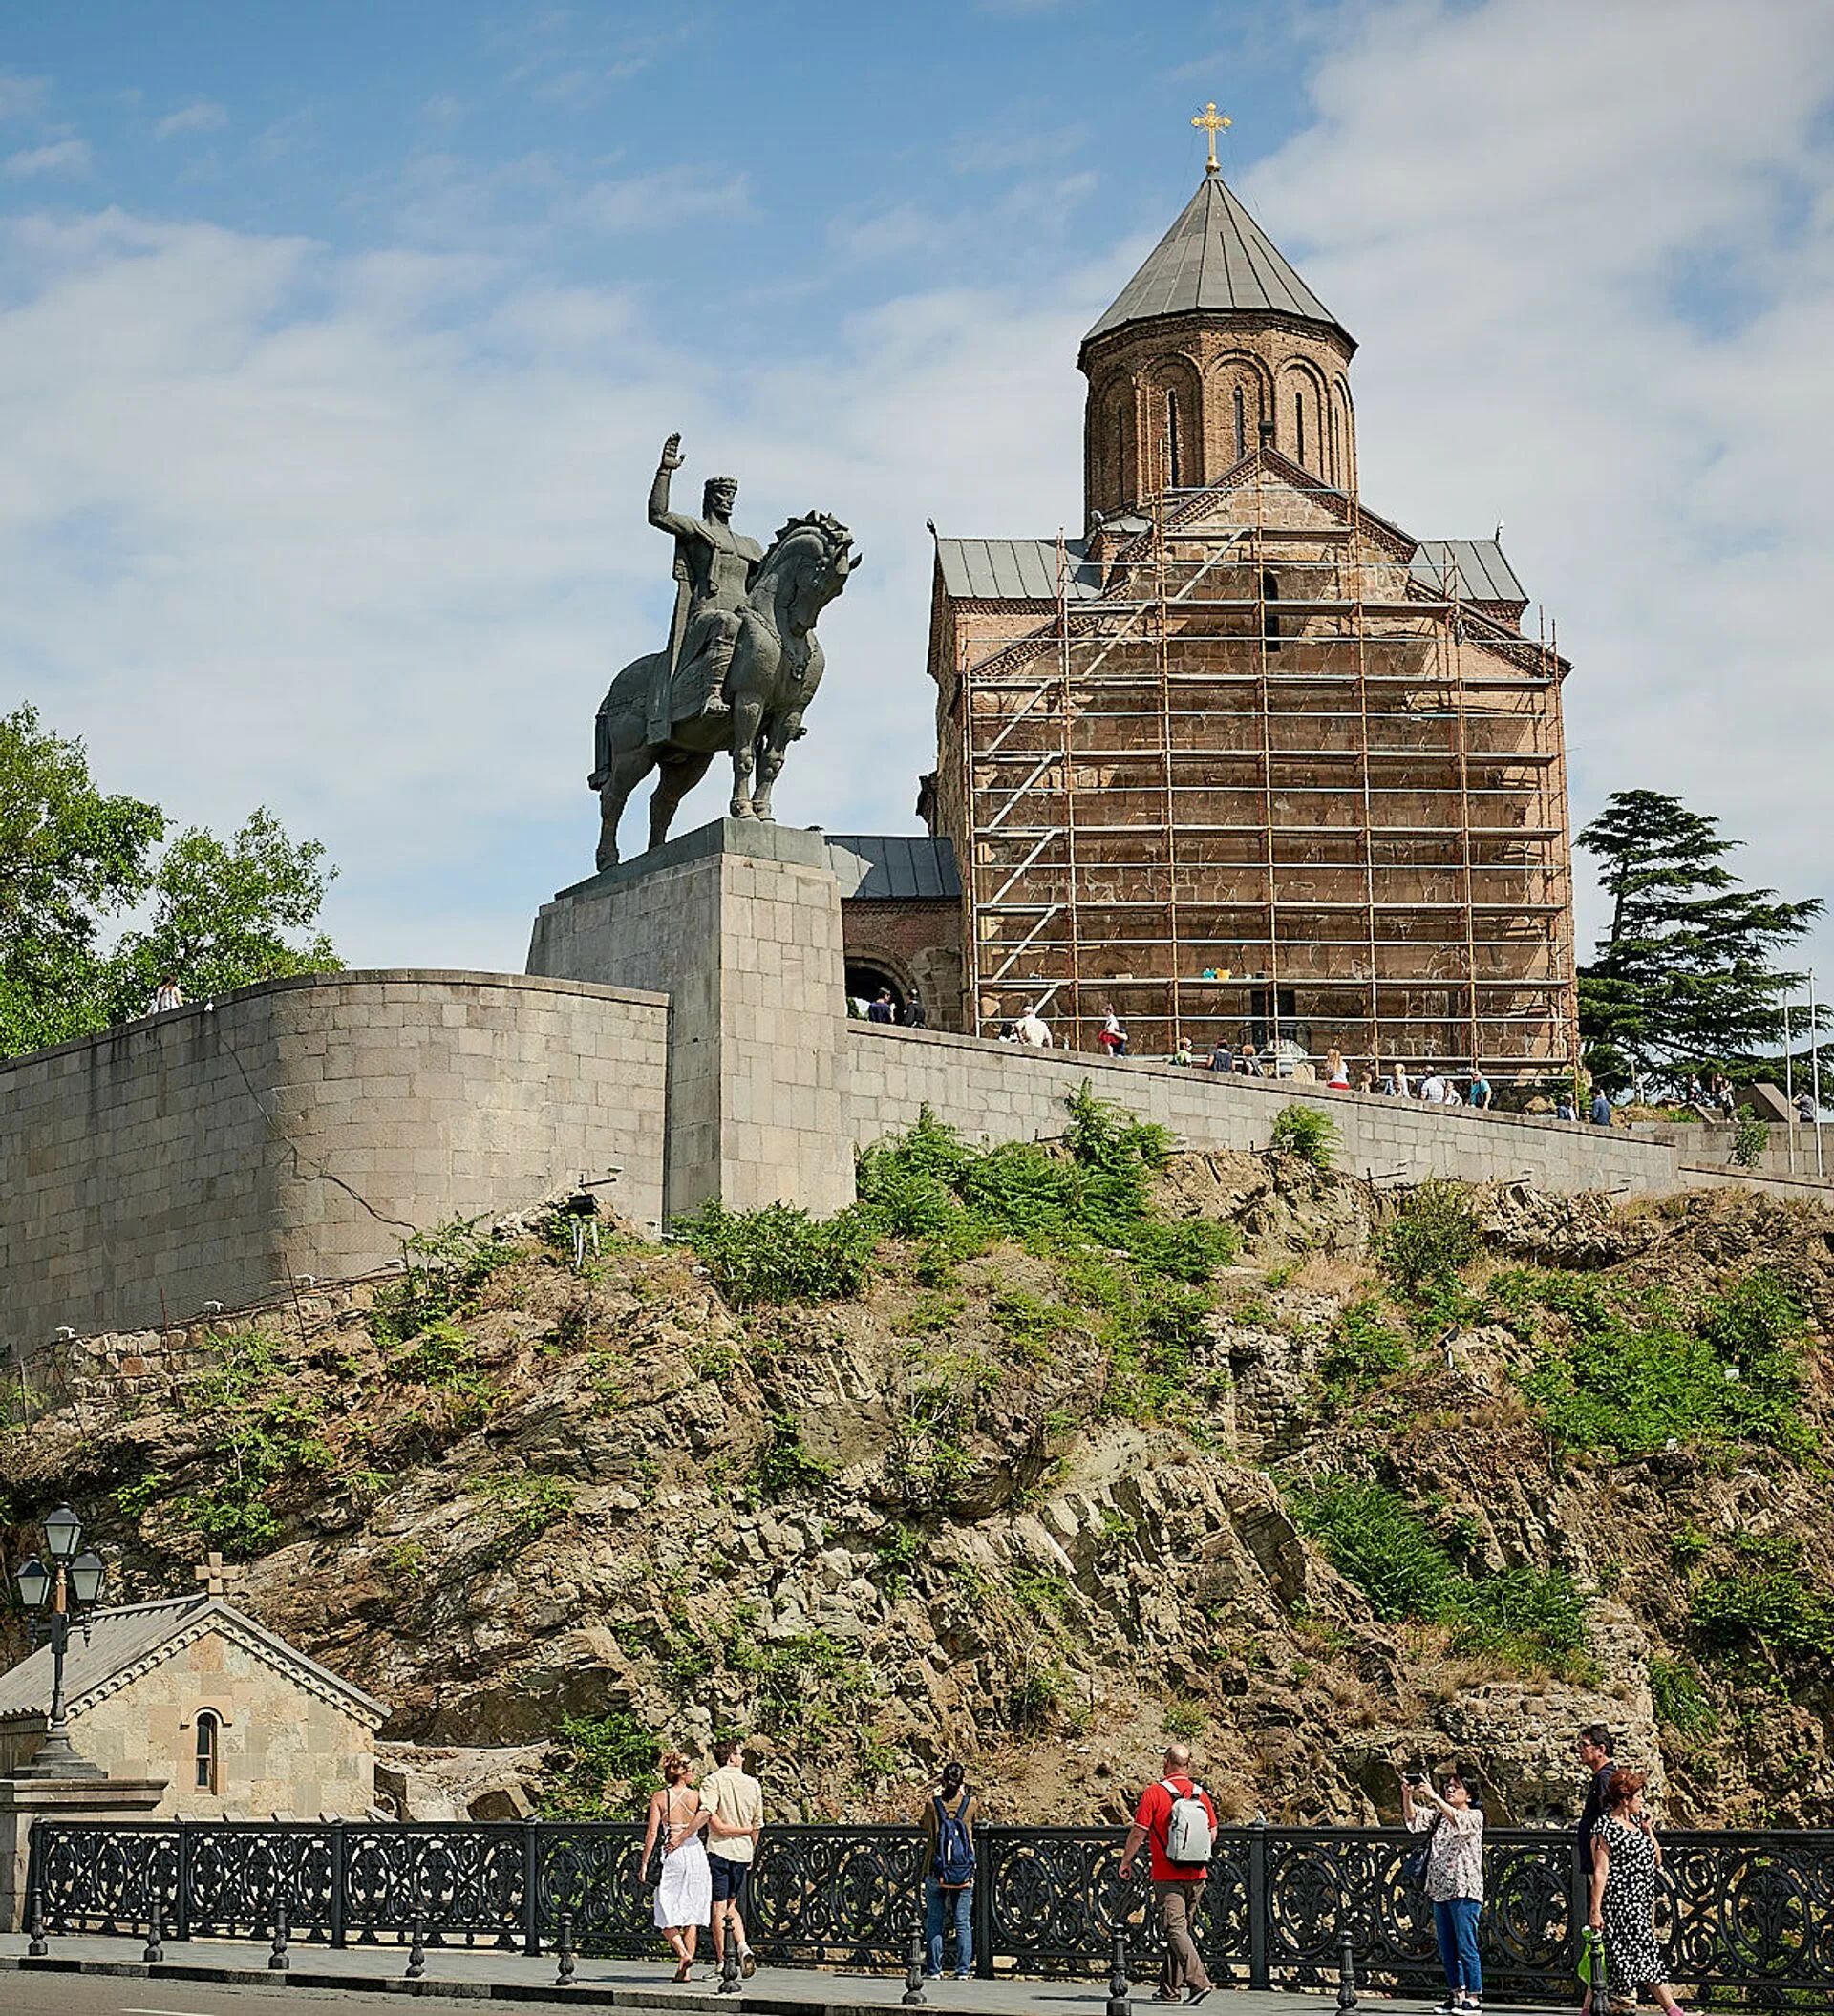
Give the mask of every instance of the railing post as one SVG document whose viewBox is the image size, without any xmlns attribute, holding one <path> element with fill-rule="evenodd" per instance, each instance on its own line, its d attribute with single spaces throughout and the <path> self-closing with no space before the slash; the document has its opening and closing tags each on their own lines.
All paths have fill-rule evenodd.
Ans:
<svg viewBox="0 0 1834 2016">
<path fill-rule="evenodd" d="M 522 1850 L 522 1915 L 523 1953 L 525 1957 L 539 1958 L 541 1954 L 540 1926 L 540 1879 L 541 1874 L 540 1819 L 530 1817 L 523 1820 Z"/>
<path fill-rule="evenodd" d="M 28 1899 L 36 1899 L 38 1915 L 41 1921 L 43 1916 L 43 1866 L 41 1828 L 45 1825 L 42 1817 L 33 1817 L 29 1826 L 26 1882 Z M 34 1951 L 44 1950 L 41 1946 Z"/>
<path fill-rule="evenodd" d="M 978 1979 L 992 1979 L 993 1975 L 993 1897 L 995 1878 L 993 1863 L 999 1852 L 1000 1836 L 990 1833 L 984 1835 L 987 1866 L 976 1871 L 970 1897 L 970 1920 L 975 1954 L 974 1973 Z"/>
<path fill-rule="evenodd" d="M 1251 1989 L 1266 1990 L 1270 1985 L 1269 1952 L 1271 1942 L 1269 1907 L 1268 1862 L 1268 1828 L 1266 1820 L 1258 1816 L 1250 1825 L 1248 1839 L 1248 1910 L 1249 1938 L 1248 1984 Z"/>
<path fill-rule="evenodd" d="M 349 1860 L 348 1840 L 344 1819 L 336 1818 L 331 1824 L 330 1857 L 330 1892 L 327 1935 L 331 1950 L 345 1950 L 348 1935 L 348 1893 Z"/>
<path fill-rule="evenodd" d="M 177 1842 L 175 1857 L 175 1893 L 172 1936 L 176 1942 L 188 1942 L 190 1938 L 190 1910 L 191 1836 L 188 1824 L 181 1818 L 177 1823 Z"/>
</svg>

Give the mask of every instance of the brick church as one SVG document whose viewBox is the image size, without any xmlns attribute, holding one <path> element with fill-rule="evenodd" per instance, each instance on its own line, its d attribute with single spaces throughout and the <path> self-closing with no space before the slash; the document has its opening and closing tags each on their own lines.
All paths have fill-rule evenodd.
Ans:
<svg viewBox="0 0 1834 2016">
<path fill-rule="evenodd" d="M 1575 1043 L 1569 836 L 1560 699 L 1567 665 L 1547 638 L 1525 633 L 1525 594 L 1494 540 L 1418 540 L 1362 500 L 1350 370 L 1355 341 L 1263 232 L 1213 165 L 1162 240 L 1084 339 L 1084 533 L 1077 539 L 937 537 L 928 660 L 937 693 L 938 757 L 918 802 L 929 840 L 836 839 L 857 867 L 844 882 L 850 989 L 921 987 L 932 1024 L 985 1035 L 1036 1005 L 1063 1042 L 1088 1050 L 1111 1004 L 1141 1056 L 1244 1044 L 1289 1063 L 1333 1047 L 1378 1071 L 1395 1061 L 1528 1078 L 1565 1064 Z"/>
</svg>

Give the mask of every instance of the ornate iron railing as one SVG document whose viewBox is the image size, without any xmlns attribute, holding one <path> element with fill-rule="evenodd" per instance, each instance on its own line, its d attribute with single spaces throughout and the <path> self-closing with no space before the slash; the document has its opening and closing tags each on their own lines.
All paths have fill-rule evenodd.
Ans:
<svg viewBox="0 0 1834 2016">
<path fill-rule="evenodd" d="M 639 1829 L 626 1823 L 193 1823 L 89 1825 L 39 1820 L 32 1832 L 28 1891 L 49 1933 L 139 1933 L 157 1908 L 168 1939 L 262 1937 L 285 1908 L 293 1939 L 339 1946 L 406 1942 L 417 1915 L 429 1945 L 487 1945 L 537 1955 L 570 1911 L 583 1950 L 625 1957 L 656 1952 L 649 1895 L 638 1883 Z M 1415 1990 L 1439 1984 L 1431 1907 L 1401 1872 L 1407 1840 L 1395 1831 L 1253 1828 L 1221 1834 L 1205 1899 L 1203 1943 L 1213 1975 L 1252 1986 L 1333 1984 L 1346 1938 L 1371 1984 Z M 1670 1835 L 1657 1911 L 1674 1979 L 1713 2005 L 1834 2007 L 1834 1833 Z M 1119 1829 L 983 1827 L 974 1904 L 976 1967 L 983 1974 L 1100 1973 L 1117 1925 L 1125 1925 L 1139 1976 L 1158 1963 L 1158 1938 L 1142 1876 L 1120 1882 Z M 901 1964 L 922 1911 L 921 1834 L 902 1827 L 772 1827 L 762 1841 L 747 1911 L 754 1945 L 778 1962 L 890 1968 Z M 1569 1835 L 1495 1830 L 1485 1842 L 1485 1988 L 1497 1997 L 1564 1995 L 1570 1989 L 1574 1876 Z"/>
</svg>

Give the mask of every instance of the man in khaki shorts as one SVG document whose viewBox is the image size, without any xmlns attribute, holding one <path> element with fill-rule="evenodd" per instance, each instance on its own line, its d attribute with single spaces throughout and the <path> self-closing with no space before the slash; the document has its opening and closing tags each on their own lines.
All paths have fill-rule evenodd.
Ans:
<svg viewBox="0 0 1834 2016">
<path fill-rule="evenodd" d="M 727 1933 L 736 1942 L 741 1972 L 747 1979 L 755 1974 L 757 1963 L 748 1941 L 741 1909 L 763 1822 L 762 1792 L 758 1779 L 745 1772 L 743 1746 L 738 1739 L 727 1739 L 712 1747 L 717 1768 L 704 1779 L 700 1788 L 702 1801 L 712 1814 L 707 1847 L 713 1883 L 712 1933 L 715 1966 L 722 1963 Z"/>
</svg>

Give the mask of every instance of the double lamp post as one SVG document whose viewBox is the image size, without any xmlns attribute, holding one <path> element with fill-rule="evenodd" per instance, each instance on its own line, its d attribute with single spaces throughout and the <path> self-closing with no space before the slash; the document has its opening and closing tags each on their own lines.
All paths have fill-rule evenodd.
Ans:
<svg viewBox="0 0 1834 2016">
<path fill-rule="evenodd" d="M 12 1774 L 25 1779 L 99 1779 L 107 1775 L 100 1768 L 79 1756 L 70 1742 L 65 1712 L 65 1670 L 72 1620 L 85 1621 L 99 1600 L 104 1575 L 103 1563 L 92 1549 L 78 1553 L 82 1543 L 82 1522 L 67 1504 L 46 1517 L 44 1530 L 49 1567 L 35 1556 L 19 1567 L 15 1578 L 23 1603 L 32 1617 L 34 1637 L 48 1621 L 52 1666 L 52 1691 L 46 1737 L 29 1764 Z"/>
</svg>

